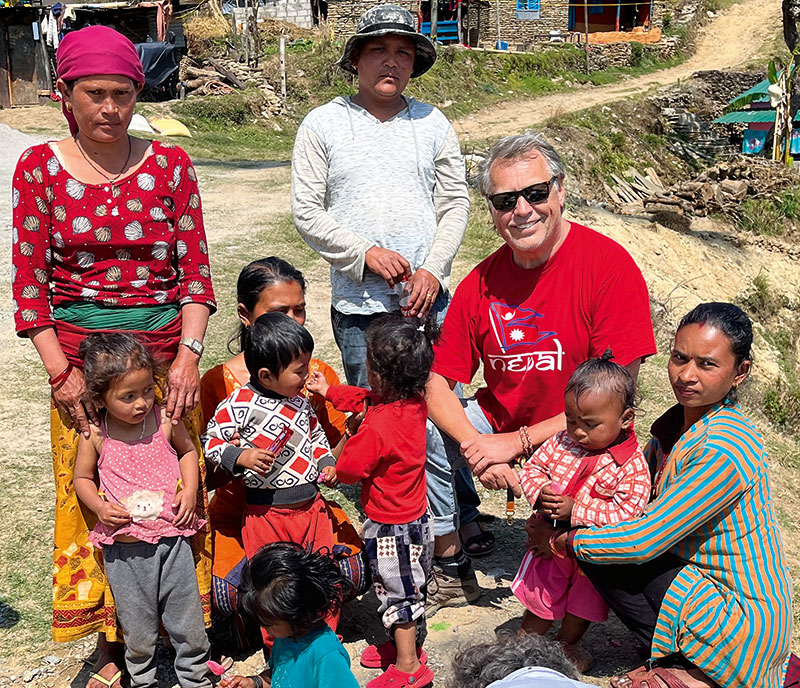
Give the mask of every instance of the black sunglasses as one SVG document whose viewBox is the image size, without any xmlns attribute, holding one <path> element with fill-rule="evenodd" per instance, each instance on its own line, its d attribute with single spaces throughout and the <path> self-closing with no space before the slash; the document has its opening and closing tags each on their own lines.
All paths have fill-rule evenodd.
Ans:
<svg viewBox="0 0 800 688">
<path fill-rule="evenodd" d="M 553 176 L 549 181 L 537 183 L 520 190 L 500 193 L 488 196 L 488 198 L 492 205 L 497 211 L 504 212 L 512 210 L 516 205 L 519 197 L 521 196 L 530 204 L 536 204 L 541 203 L 546 200 L 549 196 L 552 185 L 559 177 Z"/>
</svg>

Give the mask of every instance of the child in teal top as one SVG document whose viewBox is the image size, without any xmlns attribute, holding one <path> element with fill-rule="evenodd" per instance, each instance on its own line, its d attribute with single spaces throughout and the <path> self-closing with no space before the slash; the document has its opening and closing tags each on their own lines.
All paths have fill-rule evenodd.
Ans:
<svg viewBox="0 0 800 688">
<path fill-rule="evenodd" d="M 268 669 L 260 676 L 236 676 L 220 683 L 220 688 L 288 688 L 358 688 L 358 684 L 350 669 L 350 657 L 336 635 L 323 620 L 339 609 L 352 584 L 342 573 L 332 557 L 303 547 L 295 543 L 281 542 L 264 545 L 245 565 L 239 590 L 239 599 L 244 611 L 259 622 L 275 639 Z"/>
</svg>

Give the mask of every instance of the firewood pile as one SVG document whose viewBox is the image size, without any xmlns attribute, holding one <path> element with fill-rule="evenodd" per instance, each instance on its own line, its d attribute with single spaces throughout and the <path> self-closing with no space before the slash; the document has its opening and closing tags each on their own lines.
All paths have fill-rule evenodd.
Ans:
<svg viewBox="0 0 800 688">
<path fill-rule="evenodd" d="M 666 213 L 681 215 L 705 216 L 712 212 L 729 213 L 746 199 L 771 196 L 791 186 L 800 183 L 800 176 L 785 166 L 765 159 L 740 156 L 736 158 L 716 164 L 689 181 L 681 181 L 665 189 L 654 169 L 648 167 L 644 175 L 633 168 L 628 169 L 623 178 L 613 175 L 614 186 L 604 185 L 607 195 L 622 214 L 646 214 L 656 215 Z"/>
<path fill-rule="evenodd" d="M 265 77 L 262 68 L 252 67 L 229 58 L 220 57 L 197 60 L 187 56 L 181 61 L 179 76 L 187 97 L 200 96 L 224 95 L 250 87 L 257 87 L 265 97 L 264 117 L 280 114 L 283 109 L 283 104 L 274 87 Z"/>
</svg>

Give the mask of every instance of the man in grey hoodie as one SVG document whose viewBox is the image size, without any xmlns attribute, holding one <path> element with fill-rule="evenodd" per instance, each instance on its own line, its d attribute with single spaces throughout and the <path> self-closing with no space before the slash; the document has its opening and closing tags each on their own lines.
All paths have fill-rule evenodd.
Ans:
<svg viewBox="0 0 800 688">
<path fill-rule="evenodd" d="M 339 66 L 358 76 L 358 94 L 348 97 L 339 97 L 307 114 L 298 131 L 292 159 L 292 210 L 296 228 L 305 241 L 331 265 L 333 328 L 348 384 L 367 387 L 365 330 L 371 320 L 383 313 L 403 309 L 404 314 L 423 318 L 431 311 L 440 321 L 449 300 L 448 286 L 452 262 L 461 243 L 468 219 L 469 196 L 458 138 L 446 117 L 437 108 L 402 95 L 409 80 L 429 70 L 437 56 L 431 40 L 416 31 L 413 14 L 396 5 L 382 5 L 369 9 L 359 20 L 357 32 L 347 43 Z"/>
</svg>

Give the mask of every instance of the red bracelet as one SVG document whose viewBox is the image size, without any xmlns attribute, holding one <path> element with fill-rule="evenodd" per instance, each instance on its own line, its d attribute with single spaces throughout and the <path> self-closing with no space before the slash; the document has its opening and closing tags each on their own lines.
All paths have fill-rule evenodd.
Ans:
<svg viewBox="0 0 800 688">
<path fill-rule="evenodd" d="M 74 366 L 69 362 L 67 366 L 63 371 L 57 375 L 48 379 L 48 383 L 55 389 L 57 389 L 67 380 L 74 368 Z"/>
</svg>

